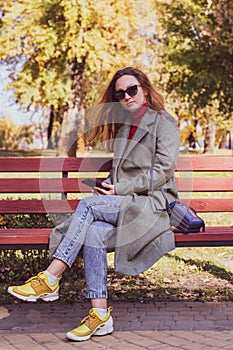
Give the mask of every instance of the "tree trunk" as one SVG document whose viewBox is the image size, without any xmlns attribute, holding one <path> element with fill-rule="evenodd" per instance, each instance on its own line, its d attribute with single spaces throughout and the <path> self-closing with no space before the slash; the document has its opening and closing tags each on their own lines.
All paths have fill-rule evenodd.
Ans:
<svg viewBox="0 0 233 350">
<path fill-rule="evenodd" d="M 47 145 L 47 149 L 50 149 L 54 148 L 54 147 L 52 139 L 52 135 L 54 119 L 54 105 L 51 105 L 50 108 L 49 123 L 47 129 L 47 141 L 48 141 Z"/>
<path fill-rule="evenodd" d="M 213 120 L 209 120 L 209 122 L 208 126 L 206 130 L 204 144 L 204 152 L 202 153 L 214 153 L 215 145 L 215 138 L 216 126 Z"/>
<path fill-rule="evenodd" d="M 219 149 L 224 149 L 229 147 L 228 134 L 230 138 L 230 132 L 228 130 L 224 130 L 222 133 L 222 137 L 220 142 L 219 145 Z"/>
<path fill-rule="evenodd" d="M 85 145 L 85 133 L 84 135 L 85 129 L 85 110 L 83 106 L 80 106 L 79 112 L 78 115 L 78 138 L 77 147 L 79 151 L 84 152 L 86 148 Z"/>
<path fill-rule="evenodd" d="M 85 147 L 84 141 L 82 137 L 83 131 L 82 125 L 83 121 L 80 122 L 79 117 L 83 115 L 82 110 L 82 99 L 83 101 L 82 93 L 82 89 L 83 73 L 84 73 L 86 57 L 83 57 L 82 61 L 78 62 L 76 56 L 69 62 L 69 68 L 68 72 L 73 82 L 72 86 L 74 94 L 73 101 L 73 109 L 69 109 L 67 113 L 64 114 L 64 120 L 63 120 L 61 133 L 58 145 L 58 156 L 64 156 L 75 157 L 77 149 L 78 141 L 79 139 L 79 144 L 80 150 L 84 151 Z M 80 110 L 80 116 L 78 115 Z"/>
<path fill-rule="evenodd" d="M 58 156 L 67 157 L 76 157 L 77 142 L 78 120 L 78 113 L 76 109 L 74 108 L 75 109 L 71 109 L 64 113 L 64 120 L 63 118 L 61 133 L 58 144 Z"/>
<path fill-rule="evenodd" d="M 233 132 L 229 131 L 229 149 L 233 149 L 232 135 L 232 133 Z"/>
</svg>

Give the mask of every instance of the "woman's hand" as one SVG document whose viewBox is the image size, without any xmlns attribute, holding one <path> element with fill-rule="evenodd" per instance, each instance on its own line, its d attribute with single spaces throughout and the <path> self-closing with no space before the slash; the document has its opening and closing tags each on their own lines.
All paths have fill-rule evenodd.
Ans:
<svg viewBox="0 0 233 350">
<path fill-rule="evenodd" d="M 115 191 L 114 186 L 115 185 L 109 184 L 102 182 L 102 186 L 106 188 L 106 190 L 98 187 L 94 187 L 93 190 L 94 188 L 94 193 L 98 195 L 115 195 Z"/>
</svg>

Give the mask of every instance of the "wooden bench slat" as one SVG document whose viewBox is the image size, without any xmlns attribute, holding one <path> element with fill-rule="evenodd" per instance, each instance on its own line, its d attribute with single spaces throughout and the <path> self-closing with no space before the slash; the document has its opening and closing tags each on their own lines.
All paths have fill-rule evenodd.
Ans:
<svg viewBox="0 0 233 350">
<path fill-rule="evenodd" d="M 197 234 L 190 233 L 185 235 L 180 233 L 176 233 L 175 236 L 175 241 L 176 247 L 205 247 L 210 246 L 208 247 L 225 246 L 233 246 L 233 226 L 229 227 L 206 227 L 206 232 L 202 233 L 195 233 Z"/>
<path fill-rule="evenodd" d="M 34 178 L 22 179 L 21 178 L 17 179 L 10 178 L 8 179 L 0 179 L 0 193 L 61 193 L 65 192 L 76 193 L 85 193 L 90 192 L 90 187 L 82 183 L 82 178 L 79 179 L 75 178 L 46 178 L 38 179 Z"/>
<path fill-rule="evenodd" d="M 103 165 L 104 169 L 100 171 L 106 171 L 110 170 L 112 158 L 110 157 L 86 157 L 85 160 L 81 157 L 76 158 L 48 157 L 50 158 L 0 158 L 0 166 L 1 172 L 21 172 L 54 171 L 75 171 L 80 171 L 86 167 L 86 171 L 95 171 Z M 216 156 L 212 157 L 206 156 L 180 156 L 178 160 L 177 169 L 180 171 L 233 171 L 233 157 L 225 156 Z"/>
<path fill-rule="evenodd" d="M 71 172 L 82 171 L 108 171 L 111 167 L 112 159 L 111 157 L 81 158 L 63 158 L 58 157 L 54 158 L 0 158 L 0 166 L 1 172 L 52 172 L 67 171 Z"/>
<path fill-rule="evenodd" d="M 76 208 L 78 204 L 79 200 L 5 200 L 0 202 L 0 213 L 5 214 L 15 214 L 19 213 L 26 213 L 30 214 L 37 213 L 41 214 L 42 213 L 69 213 L 73 212 Z"/>
<path fill-rule="evenodd" d="M 3 244 L 13 244 L 11 245 L 18 244 L 48 244 L 49 236 L 50 233 L 52 229 L 50 228 L 41 228 L 35 229 L 37 228 L 29 229 L 21 228 L 17 228 L 15 229 L 0 229 L 0 245 Z"/>
<path fill-rule="evenodd" d="M 220 212 L 233 212 L 233 198 L 196 198 L 189 200 L 181 199 L 181 202 L 183 202 L 192 207 L 199 213 Z"/>
<path fill-rule="evenodd" d="M 178 160 L 177 167 L 178 171 L 201 171 L 205 172 L 212 171 L 210 172 L 220 171 L 222 172 L 233 171 L 233 157 L 225 156 L 216 156 L 212 157 L 208 156 L 180 156 Z"/>
<path fill-rule="evenodd" d="M 59 178 L 25 179 L 11 179 L 0 179 L 0 193 L 60 193 L 64 192 L 71 193 L 78 193 L 82 192 L 85 193 L 90 192 L 90 187 L 86 185 L 81 182 L 82 179 L 70 178 Z M 177 185 L 179 192 L 206 192 L 208 188 L 208 192 L 217 192 L 221 191 L 228 192 L 233 192 L 233 180 L 230 178 L 196 178 L 192 179 L 186 178 L 177 178 Z"/>
<path fill-rule="evenodd" d="M 0 213 L 5 214 L 14 214 L 21 213 L 69 213 L 73 212 L 76 208 L 78 204 L 79 200 L 73 199 L 74 200 L 68 199 L 70 200 L 4 200 L 0 201 Z M 212 198 L 205 198 L 201 199 L 181 199 L 181 201 L 194 208 L 197 212 L 201 213 L 216 212 L 233 212 L 233 198 L 218 198 L 217 200 Z"/>
<path fill-rule="evenodd" d="M 192 178 L 194 179 L 186 178 L 177 178 L 177 186 L 179 191 L 182 192 L 222 192 L 220 191 L 227 192 L 232 192 L 233 190 L 233 182 L 232 178 L 223 178 L 217 177 L 219 178 Z"/>
<path fill-rule="evenodd" d="M 221 226 L 212 226 L 210 227 L 206 227 L 206 232 L 194 233 L 190 233 L 186 234 L 178 233 L 175 234 L 176 239 L 175 237 L 176 242 L 180 242 L 199 241 L 212 241 L 212 240 L 221 242 L 222 241 L 230 239 L 233 240 L 233 226 L 229 227 Z"/>
<path fill-rule="evenodd" d="M 51 228 L 27 229 L 9 229 L 5 230 L 0 228 L 0 246 L 5 244 L 11 245 L 34 244 L 35 246 L 43 244 L 48 244 L 49 235 L 51 231 Z M 175 241 L 177 246 L 181 246 L 182 242 L 183 244 L 189 243 L 198 244 L 198 242 L 204 242 L 208 243 L 215 242 L 219 242 L 219 243 L 228 241 L 233 243 L 233 227 L 226 227 L 216 226 L 214 227 L 207 227 L 205 233 L 191 233 L 187 234 L 175 233 Z"/>
<path fill-rule="evenodd" d="M 70 192 L 75 193 L 86 192 L 90 192 L 90 187 L 81 183 L 81 179 L 69 178 L 71 179 L 65 178 L 56 178 L 50 179 L 52 178 L 34 179 L 30 178 L 25 180 L 20 178 L 19 179 L 15 179 L 9 178 L 11 179 L 0 179 L 0 192 L 3 193 L 57 193 Z"/>
</svg>

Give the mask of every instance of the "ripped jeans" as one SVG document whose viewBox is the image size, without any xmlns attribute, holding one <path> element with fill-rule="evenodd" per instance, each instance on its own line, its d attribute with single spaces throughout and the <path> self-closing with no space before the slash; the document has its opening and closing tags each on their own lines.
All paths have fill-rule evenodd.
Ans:
<svg viewBox="0 0 233 350">
<path fill-rule="evenodd" d="M 107 248 L 114 248 L 114 238 L 116 234 L 116 228 L 122 203 L 125 197 L 117 195 L 100 195 L 85 198 L 81 200 L 74 214 L 68 230 L 52 257 L 62 261 L 71 267 L 82 247 L 83 253 L 85 273 L 85 277 L 87 289 L 87 298 L 107 298 L 107 275 L 108 271 L 107 260 Z"/>
</svg>

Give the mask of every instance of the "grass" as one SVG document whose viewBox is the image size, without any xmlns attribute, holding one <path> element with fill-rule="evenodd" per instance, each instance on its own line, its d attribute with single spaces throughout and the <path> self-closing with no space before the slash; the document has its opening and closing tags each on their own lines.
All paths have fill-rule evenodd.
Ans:
<svg viewBox="0 0 233 350">
<path fill-rule="evenodd" d="M 142 273 L 135 277 L 123 275 L 115 272 L 113 266 L 114 257 L 112 252 L 108 255 L 109 267 L 108 282 L 109 300 L 130 301 L 140 301 L 144 302 L 155 301 L 176 301 L 180 300 L 191 301 L 233 301 L 233 247 L 222 247 L 210 248 L 206 247 L 204 248 L 177 248 L 162 258 L 146 272 Z M 32 251 L 18 252 L 6 251 L 1 253 L 0 258 L 1 263 L 0 276 L 0 304 L 21 302 L 8 295 L 6 291 L 8 286 L 14 284 L 20 284 L 33 275 L 46 268 L 49 263 L 48 251 Z M 60 292 L 61 297 L 60 302 L 69 303 L 85 300 L 85 283 L 82 258 L 78 258 L 75 263 L 72 269 L 66 270 L 63 276 Z"/>
<path fill-rule="evenodd" d="M 163 257 L 153 266 L 147 271 L 134 278 L 125 276 L 121 276 L 122 280 L 112 271 L 110 281 L 114 287 L 118 286 L 118 291 L 110 285 L 113 299 L 123 299 L 127 298 L 145 301 L 154 300 L 173 300 L 208 301 L 224 301 L 229 300 L 233 301 L 233 248 L 177 248 L 172 252 Z"/>
</svg>

